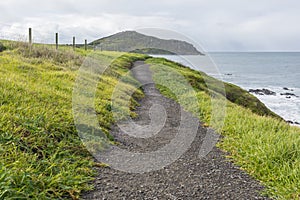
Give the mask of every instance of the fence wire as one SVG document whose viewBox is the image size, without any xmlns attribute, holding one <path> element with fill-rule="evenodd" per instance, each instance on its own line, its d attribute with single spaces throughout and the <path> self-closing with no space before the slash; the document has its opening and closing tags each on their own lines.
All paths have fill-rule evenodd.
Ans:
<svg viewBox="0 0 300 200">
<path fill-rule="evenodd" d="M 40 27 L 36 26 L 32 27 L 32 42 L 35 43 L 51 44 L 55 44 L 55 34 L 59 32 L 59 44 L 72 44 L 73 42 L 73 37 L 76 37 L 76 43 L 80 44 L 84 44 L 85 40 L 86 39 L 82 39 L 82 34 L 79 34 L 79 39 L 74 35 L 66 34 L 70 32 L 70 30 L 57 30 L 52 32 L 50 31 L 43 31 L 44 27 L 40 26 Z M 28 42 L 29 40 L 29 28 L 31 27 L 25 28 L 23 27 L 25 26 L 18 25 L 14 25 L 0 22 L 0 40 L 12 40 L 17 41 Z"/>
</svg>

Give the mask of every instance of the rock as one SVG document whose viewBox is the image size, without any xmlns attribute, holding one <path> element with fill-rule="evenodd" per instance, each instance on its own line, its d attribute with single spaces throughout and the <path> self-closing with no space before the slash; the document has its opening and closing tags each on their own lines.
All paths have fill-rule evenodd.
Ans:
<svg viewBox="0 0 300 200">
<path fill-rule="evenodd" d="M 270 90 L 264 88 L 262 89 L 249 89 L 250 94 L 251 93 L 254 93 L 260 95 L 276 95 L 276 92 L 274 92 Z"/>
<path fill-rule="evenodd" d="M 285 93 L 280 93 L 280 95 L 285 95 L 287 97 L 285 98 L 290 98 L 291 96 L 298 97 L 300 96 L 298 96 L 293 93 L 287 93 L 289 92 Z"/>
<path fill-rule="evenodd" d="M 287 120 L 286 122 L 290 124 L 300 125 L 300 123 L 296 121 Z"/>
<path fill-rule="evenodd" d="M 285 121 L 290 124 L 294 124 L 294 122 L 290 120 Z"/>
<path fill-rule="evenodd" d="M 283 90 L 288 90 L 293 91 L 293 89 L 290 89 L 286 87 L 283 87 Z"/>
</svg>

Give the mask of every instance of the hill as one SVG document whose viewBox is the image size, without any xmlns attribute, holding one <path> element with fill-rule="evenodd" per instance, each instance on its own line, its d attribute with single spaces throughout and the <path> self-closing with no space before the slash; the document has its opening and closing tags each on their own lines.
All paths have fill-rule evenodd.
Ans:
<svg viewBox="0 0 300 200">
<path fill-rule="evenodd" d="M 184 41 L 169 39 L 171 40 L 160 39 L 152 36 L 148 36 L 134 31 L 125 31 L 106 37 L 102 38 L 90 43 L 96 45 L 96 48 L 102 50 L 114 51 L 133 52 L 145 53 L 158 54 L 167 54 L 188 55 L 201 55 L 202 53 L 197 50 L 193 45 Z"/>
</svg>

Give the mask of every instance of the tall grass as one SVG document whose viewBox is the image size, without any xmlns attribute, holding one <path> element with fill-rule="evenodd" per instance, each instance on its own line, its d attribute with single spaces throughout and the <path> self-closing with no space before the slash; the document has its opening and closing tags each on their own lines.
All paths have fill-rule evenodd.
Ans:
<svg viewBox="0 0 300 200">
<path fill-rule="evenodd" d="M 240 105 L 251 110 L 253 112 L 259 115 L 263 115 L 272 116 L 276 118 L 281 119 L 278 115 L 271 111 L 261 102 L 254 96 L 250 94 L 246 91 L 235 85 L 228 83 L 224 83 L 214 78 L 209 76 L 202 72 L 193 70 L 189 68 L 178 63 L 175 63 L 171 61 L 167 60 L 163 58 L 153 58 L 147 60 L 148 63 L 153 64 L 159 64 L 163 66 L 170 67 L 181 73 L 186 79 L 190 84 L 192 86 L 197 90 L 204 91 L 208 94 L 213 95 L 221 95 L 225 97 L 230 101 L 238 105 Z"/>
<path fill-rule="evenodd" d="M 77 74 L 77 70 L 89 52 L 78 49 L 74 52 L 66 47 L 61 47 L 57 52 L 52 46 L 36 45 L 30 47 L 26 44 L 17 42 L 2 41 L 8 50 L 0 53 L 0 199 L 39 199 L 78 198 L 81 191 L 92 189 L 89 183 L 95 174 L 92 167 L 96 164 L 88 151 L 84 147 L 76 131 L 72 114 L 72 93 Z M 113 119 L 109 108 L 110 96 L 119 76 L 127 72 L 133 60 L 144 58 L 135 54 L 123 55 L 113 63 L 99 83 L 97 92 L 98 98 L 95 103 L 100 125 L 107 134 Z M 115 53 L 95 53 L 95 57 L 111 56 Z M 131 87 L 132 82 L 128 82 L 124 87 Z M 112 56 L 118 57 L 119 53 Z M 124 66 L 123 69 L 117 66 Z"/>
<path fill-rule="evenodd" d="M 72 93 L 78 70 L 85 58 L 91 52 L 78 49 L 74 52 L 70 47 L 60 47 L 58 51 L 52 45 L 37 45 L 29 46 L 23 43 L 7 41 L 1 41 L 6 50 L 0 53 L 0 193 L 0 199 L 39 199 L 78 198 L 81 191 L 91 189 L 89 182 L 95 174 L 92 168 L 95 164 L 93 159 L 85 149 L 77 134 L 72 115 Z M 230 152 L 230 159 L 234 160 L 240 167 L 262 182 L 266 187 L 265 193 L 270 196 L 281 199 L 300 199 L 300 149 L 300 128 L 292 127 L 287 124 L 244 91 L 233 85 L 225 85 L 227 101 L 227 112 L 223 128 L 215 127 L 217 131 L 225 136 L 218 146 L 226 151 Z M 122 112 L 115 119 L 111 112 L 111 95 L 120 78 L 127 73 L 135 60 L 145 60 L 147 56 L 136 54 L 125 54 L 114 52 L 97 52 L 93 53 L 94 59 L 110 58 L 117 58 L 101 77 L 96 93 L 95 107 L 101 129 L 112 139 L 109 135 L 110 125 L 117 119 L 121 119 L 129 115 L 135 116 L 134 111 L 126 109 L 121 103 L 119 108 Z M 211 120 L 212 100 L 217 106 L 220 95 L 225 95 L 220 92 L 218 87 L 212 88 L 214 93 L 213 97 L 203 81 L 204 74 L 163 59 L 148 59 L 154 73 L 154 80 L 158 82 L 165 80 L 164 70 L 156 64 L 163 64 L 173 68 L 185 76 L 195 89 L 197 94 L 198 102 L 182 102 L 186 109 L 192 112 L 197 106 L 200 110 L 198 118 L 209 125 Z M 121 83 L 125 91 L 136 86 L 137 82 L 131 77 Z M 134 98 L 139 98 L 144 95 L 141 91 L 137 90 L 131 103 L 131 110 L 138 104 Z M 172 92 L 160 86 L 161 93 L 176 100 Z"/>
<path fill-rule="evenodd" d="M 265 187 L 264 194 L 277 199 L 300 199 L 300 129 L 289 125 L 282 120 L 271 113 L 267 113 L 263 116 L 259 113 L 255 113 L 256 108 L 245 108 L 242 103 L 239 105 L 228 100 L 226 108 L 226 115 L 223 128 L 213 126 L 217 131 L 224 136 L 217 146 L 230 153 L 229 158 L 258 180 L 260 180 Z M 193 86 L 197 92 L 198 102 L 190 102 L 181 104 L 189 111 L 194 112 L 196 105 L 200 110 L 198 116 L 201 121 L 207 124 L 215 124 L 210 122 L 211 116 L 212 105 L 223 104 L 216 94 L 213 98 L 203 84 L 198 72 L 190 73 L 194 70 L 189 69 L 168 61 L 168 66 L 177 70 L 189 80 L 193 83 Z M 165 70 L 160 66 L 166 62 L 159 59 L 150 59 L 146 61 L 151 64 L 151 68 L 153 72 L 154 81 L 158 83 L 165 80 L 166 74 Z M 173 93 L 178 93 L 169 90 L 157 85 L 161 92 L 165 95 L 176 100 Z M 184 97 L 188 94 L 182 94 Z"/>
</svg>

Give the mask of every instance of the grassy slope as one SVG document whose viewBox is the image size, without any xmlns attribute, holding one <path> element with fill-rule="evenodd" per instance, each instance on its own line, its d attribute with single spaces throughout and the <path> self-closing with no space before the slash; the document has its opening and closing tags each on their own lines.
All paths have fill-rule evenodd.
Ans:
<svg viewBox="0 0 300 200">
<path fill-rule="evenodd" d="M 143 49 L 145 50 L 150 48 L 155 51 L 160 50 L 158 51 L 164 50 L 171 52 L 177 54 L 181 54 L 196 55 L 201 54 L 194 46 L 186 42 L 177 40 L 169 40 L 161 39 L 151 36 L 146 35 L 133 31 L 123 31 L 125 32 L 120 32 L 110 36 L 102 38 L 92 42 L 91 44 L 95 44 L 103 50 L 124 51 L 129 52 L 133 50 L 139 50 Z"/>
<path fill-rule="evenodd" d="M 194 88 L 209 93 L 209 92 L 225 95 L 228 100 L 234 103 L 242 106 L 249 109 L 253 112 L 257 114 L 262 115 L 272 116 L 276 118 L 281 118 L 271 111 L 261 102 L 254 96 L 246 91 L 235 85 L 228 83 L 220 84 L 220 81 L 216 79 L 206 75 L 205 73 L 193 70 L 180 64 L 169 61 L 163 58 L 154 58 L 148 60 L 149 63 L 156 64 L 162 64 L 171 67 L 177 71 L 184 75 L 184 76 Z M 207 84 L 211 85 L 208 89 Z M 224 94 L 224 89 L 226 93 Z"/>
<path fill-rule="evenodd" d="M 289 125 L 277 117 L 274 113 L 267 111 L 265 114 L 260 111 L 265 107 L 256 108 L 258 102 L 252 102 L 251 95 L 247 94 L 236 86 L 230 85 L 225 85 L 226 91 L 231 97 L 228 99 L 236 103 L 228 101 L 226 107 L 226 115 L 223 128 L 215 127 L 219 133 L 225 136 L 218 145 L 222 149 L 230 153 L 230 158 L 234 160 L 243 169 L 262 182 L 266 187 L 265 193 L 270 196 L 281 199 L 300 199 L 300 129 Z M 166 65 L 176 70 L 186 77 L 197 92 L 198 102 L 189 102 L 184 105 L 184 108 L 194 113 L 196 105 L 200 110 L 199 119 L 208 124 L 210 123 L 211 115 L 211 101 L 217 103 L 213 105 L 221 104 L 220 100 L 217 95 L 211 97 L 206 86 L 203 82 L 203 74 L 163 59 L 149 59 L 145 62 L 151 64 L 151 68 L 154 73 L 154 81 L 158 82 L 162 81 L 173 81 L 166 79 L 168 73 L 163 66 Z M 177 92 L 158 86 L 161 92 L 168 97 L 176 99 L 173 94 Z M 183 97 L 189 95 L 182 93 Z M 230 99 L 237 96 L 238 98 Z M 218 88 L 214 91 L 217 92 Z"/>
<path fill-rule="evenodd" d="M 0 174 L 0 199 L 16 198 L 21 199 L 49 199 L 65 197 L 70 197 L 74 198 L 79 195 L 82 190 L 90 189 L 88 182 L 94 174 L 92 168 L 95 163 L 82 144 L 76 132 L 72 115 L 72 91 L 77 71 L 87 53 L 79 49 L 75 53 L 66 47 L 61 47 L 57 53 L 52 46 L 35 45 L 30 52 L 27 46 L 21 43 L 1 41 L 8 49 L 0 54 Z M 111 94 L 119 76 L 127 72 L 130 63 L 136 59 L 143 59 L 143 57 L 133 54 L 129 56 L 124 56 L 113 63 L 111 67 L 98 85 L 97 95 L 102 96 L 95 102 L 100 124 L 106 133 L 113 120 L 108 106 Z M 95 56 L 100 58 L 111 57 L 113 53 L 102 52 Z M 128 82 L 124 87 L 131 87 L 132 83 Z M 121 55 L 116 53 L 112 56 L 117 57 Z M 136 94 L 142 96 L 141 91 Z"/>
<path fill-rule="evenodd" d="M 93 175 L 91 168 L 95 164 L 77 136 L 72 115 L 72 90 L 78 69 L 88 52 L 78 49 L 75 53 L 62 46 L 58 53 L 51 46 L 37 45 L 29 52 L 26 45 L 3 41 L 4 45 L 10 50 L 0 53 L 0 160 L 0 199 L 12 197 L 23 198 L 48 199 L 64 197 L 77 197 L 82 190 L 91 188 L 87 183 Z M 300 176 L 299 129 L 289 126 L 283 122 L 273 113 L 269 111 L 249 94 L 234 85 L 226 85 L 227 98 L 232 101 L 227 103 L 227 113 L 224 128 L 217 131 L 226 136 L 219 144 L 221 148 L 231 153 L 231 158 L 243 168 L 267 186 L 266 192 L 271 196 L 286 199 L 299 198 Z M 114 62 L 99 83 L 95 103 L 99 121 L 104 132 L 108 133 L 110 124 L 114 121 L 111 113 L 110 97 L 119 77 L 126 73 L 131 66 L 131 62 L 137 59 L 145 59 L 145 57 L 137 54 L 126 55 Z M 212 99 L 203 79 L 213 82 L 216 80 L 211 79 L 203 74 L 162 59 L 150 59 L 146 62 L 154 64 L 160 63 L 171 67 L 182 73 L 196 90 L 200 105 L 186 104 L 186 109 L 193 112 L 194 106 L 199 106 L 201 112 L 199 118 L 209 124 L 211 112 L 211 101 L 218 103 L 218 94 Z M 154 78 L 166 80 L 166 75 L 162 68 L 153 65 L 152 69 L 156 72 Z M 118 57 L 121 53 L 101 52 L 95 56 L 99 58 Z M 123 86 L 131 88 L 136 83 L 133 79 Z M 170 91 L 161 88 L 164 95 L 172 97 Z M 213 88 L 215 93 L 222 93 L 220 88 Z M 142 93 L 138 91 L 135 97 L 142 97 Z M 124 115 L 135 115 L 132 112 L 128 113 Z M 258 116 L 260 115 L 267 115 L 274 117 Z M 137 104 L 134 100 L 133 106 Z"/>
<path fill-rule="evenodd" d="M 161 55 L 177 55 L 174 53 L 166 50 L 151 48 L 146 48 L 142 49 L 137 49 L 130 52 L 143 54 L 156 55 L 154 54 Z"/>
</svg>

